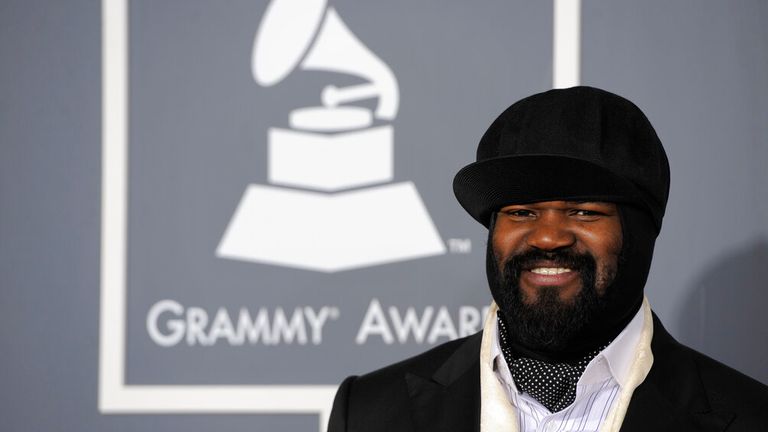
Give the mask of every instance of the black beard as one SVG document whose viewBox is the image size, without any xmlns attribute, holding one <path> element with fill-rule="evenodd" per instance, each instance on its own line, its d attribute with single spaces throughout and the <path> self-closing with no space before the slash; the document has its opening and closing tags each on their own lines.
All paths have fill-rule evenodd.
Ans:
<svg viewBox="0 0 768 432">
<path fill-rule="evenodd" d="M 502 271 L 495 263 L 489 279 L 492 295 L 498 306 L 512 339 L 527 349 L 554 352 L 564 351 L 578 334 L 606 309 L 607 300 L 596 291 L 596 262 L 592 254 L 580 254 L 569 250 L 550 252 L 532 250 L 511 257 L 504 262 Z M 534 262 L 541 260 L 554 261 L 556 267 L 566 267 L 579 272 L 582 288 L 573 300 L 565 302 L 560 299 L 559 287 L 551 286 L 540 287 L 537 298 L 526 298 L 519 285 L 519 279 L 523 270 L 529 269 Z M 489 253 L 494 263 L 498 262 L 490 246 Z"/>
</svg>

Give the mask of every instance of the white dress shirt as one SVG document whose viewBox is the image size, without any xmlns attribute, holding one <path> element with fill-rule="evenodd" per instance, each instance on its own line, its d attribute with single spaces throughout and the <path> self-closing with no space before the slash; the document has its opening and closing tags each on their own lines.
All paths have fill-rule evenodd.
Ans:
<svg viewBox="0 0 768 432">
<path fill-rule="evenodd" d="M 527 393 L 518 391 L 500 348 L 497 324 L 494 320 L 490 360 L 491 366 L 496 376 L 506 391 L 509 402 L 513 405 L 517 413 L 519 432 L 597 432 L 614 404 L 622 388 L 627 385 L 636 350 L 645 322 L 644 308 L 642 307 L 618 336 L 588 364 L 577 384 L 576 397 L 573 403 L 559 412 L 552 413 Z"/>
</svg>

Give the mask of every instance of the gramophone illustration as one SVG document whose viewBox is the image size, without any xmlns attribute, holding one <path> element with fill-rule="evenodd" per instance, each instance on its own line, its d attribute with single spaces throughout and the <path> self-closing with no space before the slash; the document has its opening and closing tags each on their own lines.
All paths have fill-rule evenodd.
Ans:
<svg viewBox="0 0 768 432">
<path fill-rule="evenodd" d="M 326 86 L 320 94 L 321 106 L 295 108 L 289 115 L 289 129 L 273 127 L 268 130 L 268 185 L 249 184 L 215 252 L 218 257 L 327 272 L 332 272 L 424 257 L 445 253 L 445 247 L 414 184 L 410 182 L 393 183 L 393 128 L 391 124 L 374 125 L 374 121 L 385 122 L 395 119 L 399 104 L 399 89 L 393 72 L 349 30 L 334 8 L 327 5 L 325 0 L 305 0 L 298 4 L 289 0 L 273 0 L 267 8 L 255 37 L 252 55 L 252 71 L 255 81 L 262 86 L 276 85 L 295 69 L 342 73 L 364 78 L 365 83 L 346 87 Z M 374 110 L 350 104 L 373 98 L 378 99 Z"/>
</svg>

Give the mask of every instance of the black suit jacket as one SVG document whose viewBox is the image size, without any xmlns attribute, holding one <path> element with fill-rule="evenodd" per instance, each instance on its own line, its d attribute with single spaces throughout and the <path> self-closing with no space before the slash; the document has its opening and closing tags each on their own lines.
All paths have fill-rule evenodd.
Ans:
<svg viewBox="0 0 768 432">
<path fill-rule="evenodd" d="M 481 333 L 438 346 L 420 355 L 363 376 L 346 378 L 336 396 L 329 424 L 329 432 L 376 432 L 479 431 L 480 395 L 480 377 L 479 358 Z M 654 331 L 651 345 L 654 363 L 645 381 L 635 389 L 621 428 L 621 432 L 677 431 L 738 432 L 768 432 L 768 387 L 706 356 L 680 344 L 669 335 L 654 314 Z"/>
</svg>

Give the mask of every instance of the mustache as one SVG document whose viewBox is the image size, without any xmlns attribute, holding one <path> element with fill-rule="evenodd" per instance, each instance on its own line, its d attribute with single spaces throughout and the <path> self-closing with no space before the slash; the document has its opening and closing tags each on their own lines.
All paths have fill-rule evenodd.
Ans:
<svg viewBox="0 0 768 432">
<path fill-rule="evenodd" d="M 504 274 L 515 279 L 519 278 L 522 271 L 529 270 L 540 266 L 569 268 L 579 272 L 583 275 L 594 272 L 596 268 L 596 260 L 590 253 L 581 253 L 571 250 L 546 251 L 538 249 L 533 249 L 508 257 L 503 264 Z"/>
</svg>

